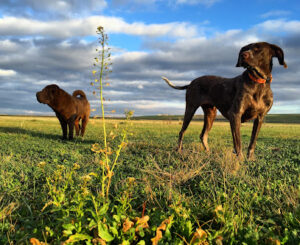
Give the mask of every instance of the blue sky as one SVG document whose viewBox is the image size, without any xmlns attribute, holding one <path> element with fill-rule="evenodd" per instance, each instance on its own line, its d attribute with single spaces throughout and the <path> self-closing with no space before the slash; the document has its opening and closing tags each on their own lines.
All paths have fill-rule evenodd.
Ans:
<svg viewBox="0 0 300 245">
<path fill-rule="evenodd" d="M 89 85 L 92 80 L 93 60 L 97 43 L 96 27 L 102 25 L 110 38 L 109 43 L 112 49 L 113 71 L 109 81 L 111 86 L 105 88 L 105 97 L 110 99 L 105 105 L 107 111 L 116 110 L 116 115 L 122 115 L 125 109 L 135 110 L 135 115 L 183 114 L 185 106 L 185 92 L 171 89 L 161 80 L 160 76 L 166 76 L 176 84 L 186 84 L 198 76 L 210 74 L 228 77 L 233 77 L 242 73 L 244 69 L 235 67 L 238 53 L 241 47 L 252 42 L 265 41 L 279 45 L 284 50 L 288 70 L 274 62 L 272 90 L 274 94 L 274 104 L 270 113 L 300 113 L 300 14 L 300 2 L 296 0 L 255 0 L 251 1 L 207 0 L 87 0 L 83 1 L 79 0 L 1 0 L 0 10 L 0 114 L 54 115 L 50 108 L 37 102 L 34 94 L 48 84 L 56 83 L 69 93 L 78 88 L 85 91 L 93 107 L 98 105 L 92 94 L 93 88 Z"/>
</svg>

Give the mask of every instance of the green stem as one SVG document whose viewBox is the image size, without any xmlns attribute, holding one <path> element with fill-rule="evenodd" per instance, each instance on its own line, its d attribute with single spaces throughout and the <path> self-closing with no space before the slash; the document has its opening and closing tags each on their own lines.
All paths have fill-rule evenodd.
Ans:
<svg viewBox="0 0 300 245">
<path fill-rule="evenodd" d="M 114 162 L 110 171 L 113 173 L 113 171 L 117 163 L 117 161 L 119 157 L 121 150 L 123 147 L 123 143 L 125 142 L 126 134 L 124 133 L 121 143 L 119 146 L 118 150 L 116 152 L 116 158 L 115 156 Z M 112 175 L 109 175 L 108 178 L 108 182 L 107 186 L 106 195 L 108 198 L 109 190 L 110 188 Z"/>
<path fill-rule="evenodd" d="M 104 147 L 106 152 L 105 155 L 105 159 L 107 166 L 109 163 L 107 152 L 107 137 L 105 121 L 104 101 L 103 96 L 103 75 L 105 56 L 105 38 L 103 33 L 101 33 L 102 37 L 101 44 L 102 48 L 101 55 L 101 62 L 99 79 L 100 87 L 100 96 L 102 115 L 103 132 L 104 136 Z M 105 164 L 103 164 L 102 167 L 102 194 L 104 197 L 105 189 Z"/>
<path fill-rule="evenodd" d="M 111 169 L 111 171 L 113 171 L 115 166 L 116 166 L 117 161 L 119 157 L 121 151 L 123 147 L 123 143 L 125 143 L 126 135 L 125 133 L 124 133 L 121 143 L 119 146 L 118 150 L 117 150 L 115 159 Z"/>
</svg>

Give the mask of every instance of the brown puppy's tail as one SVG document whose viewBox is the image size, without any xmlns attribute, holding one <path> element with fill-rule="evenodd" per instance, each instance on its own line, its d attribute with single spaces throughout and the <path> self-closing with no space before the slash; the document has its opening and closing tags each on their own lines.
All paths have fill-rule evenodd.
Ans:
<svg viewBox="0 0 300 245">
<path fill-rule="evenodd" d="M 166 77 L 160 77 L 164 80 L 165 80 L 166 83 L 171 87 L 175 89 L 182 90 L 189 88 L 188 87 L 188 85 L 182 86 L 176 86 L 169 81 Z"/>
<path fill-rule="evenodd" d="M 80 98 L 81 98 L 86 100 L 86 96 L 84 92 L 81 90 L 75 90 L 72 95 L 73 97 L 77 97 L 79 94 Z"/>
</svg>

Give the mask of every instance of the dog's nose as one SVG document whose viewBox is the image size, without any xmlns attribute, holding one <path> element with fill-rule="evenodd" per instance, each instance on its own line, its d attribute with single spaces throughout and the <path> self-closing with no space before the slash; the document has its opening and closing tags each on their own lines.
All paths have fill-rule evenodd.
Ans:
<svg viewBox="0 0 300 245">
<path fill-rule="evenodd" d="M 39 93 L 39 92 L 36 93 L 36 97 L 38 101 L 39 102 L 40 102 Z"/>
</svg>

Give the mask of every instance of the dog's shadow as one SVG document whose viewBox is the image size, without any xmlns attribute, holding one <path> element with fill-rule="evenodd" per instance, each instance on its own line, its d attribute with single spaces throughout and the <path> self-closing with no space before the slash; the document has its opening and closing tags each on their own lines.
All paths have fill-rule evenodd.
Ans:
<svg viewBox="0 0 300 245">
<path fill-rule="evenodd" d="M 65 142 L 73 142 L 82 141 L 83 143 L 90 144 L 94 144 L 95 142 L 96 141 L 83 139 L 75 136 L 73 140 L 63 140 L 61 135 L 53 133 L 54 134 L 35 131 L 33 130 L 16 127 L 0 127 L 0 132 L 4 133 L 8 133 L 19 134 L 27 135 L 38 138 L 50 140 L 55 140 Z"/>
</svg>

